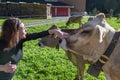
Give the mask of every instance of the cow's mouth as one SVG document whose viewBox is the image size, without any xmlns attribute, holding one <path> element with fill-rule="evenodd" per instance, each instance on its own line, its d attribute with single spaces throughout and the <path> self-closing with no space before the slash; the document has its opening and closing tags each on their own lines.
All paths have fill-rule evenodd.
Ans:
<svg viewBox="0 0 120 80">
<path fill-rule="evenodd" d="M 67 51 L 68 50 L 67 45 L 67 43 L 65 39 L 62 39 L 60 44 L 59 45 L 63 50 Z"/>
</svg>

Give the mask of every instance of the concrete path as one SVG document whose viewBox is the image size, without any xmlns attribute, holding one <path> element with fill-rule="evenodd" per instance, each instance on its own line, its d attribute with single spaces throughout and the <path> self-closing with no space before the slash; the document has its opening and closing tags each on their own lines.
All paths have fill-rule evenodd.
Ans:
<svg viewBox="0 0 120 80">
<path fill-rule="evenodd" d="M 38 26 L 39 25 L 50 24 L 54 24 L 54 23 L 67 21 L 69 17 L 54 17 L 53 19 L 49 20 L 47 20 L 39 22 L 27 23 L 26 22 L 25 27 Z"/>
<path fill-rule="evenodd" d="M 33 26 L 34 27 L 35 26 L 47 24 L 54 24 L 54 23 L 67 21 L 69 18 L 70 17 L 53 17 L 53 19 L 43 21 L 39 22 L 27 23 L 26 22 L 25 27 L 29 27 Z M 85 17 L 91 17 L 89 16 L 82 16 Z"/>
<path fill-rule="evenodd" d="M 54 23 L 67 21 L 69 18 L 70 17 L 53 17 L 53 19 L 46 20 L 38 22 L 26 23 L 25 22 L 25 27 L 31 27 L 32 25 L 32 27 L 40 25 L 49 24 L 54 24 Z M 0 32 L 1 30 L 1 25 L 0 27 Z M 83 16 L 86 17 L 90 17 L 88 16 Z"/>
</svg>

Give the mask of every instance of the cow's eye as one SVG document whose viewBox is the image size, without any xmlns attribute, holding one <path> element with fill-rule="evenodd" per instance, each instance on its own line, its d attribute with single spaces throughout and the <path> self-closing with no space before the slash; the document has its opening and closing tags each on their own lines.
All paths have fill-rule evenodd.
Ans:
<svg viewBox="0 0 120 80">
<path fill-rule="evenodd" d="M 92 31 L 86 30 L 81 32 L 83 34 L 88 34 Z"/>
<path fill-rule="evenodd" d="M 50 37 L 54 37 L 54 34 L 53 34 L 51 35 L 50 36 Z"/>
</svg>

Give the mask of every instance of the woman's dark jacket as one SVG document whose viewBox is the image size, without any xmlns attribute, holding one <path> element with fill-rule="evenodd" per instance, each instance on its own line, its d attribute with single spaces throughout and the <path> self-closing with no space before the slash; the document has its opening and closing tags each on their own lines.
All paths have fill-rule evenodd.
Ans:
<svg viewBox="0 0 120 80">
<path fill-rule="evenodd" d="M 5 49 L 5 44 L 6 44 L 1 38 L 0 41 L 0 65 L 3 65 L 9 62 L 10 60 L 12 64 L 16 64 L 17 66 L 18 62 L 22 59 L 23 54 L 22 50 L 23 48 L 23 44 L 25 41 L 34 40 L 38 38 L 41 38 L 46 36 L 49 35 L 48 31 L 43 31 L 43 32 L 28 34 L 27 34 L 25 39 L 20 40 L 18 44 L 9 51 L 3 51 L 4 47 Z M 14 74 L 14 72 L 12 73 L 6 73 L 2 71 L 0 71 L 0 80 L 11 80 Z"/>
</svg>

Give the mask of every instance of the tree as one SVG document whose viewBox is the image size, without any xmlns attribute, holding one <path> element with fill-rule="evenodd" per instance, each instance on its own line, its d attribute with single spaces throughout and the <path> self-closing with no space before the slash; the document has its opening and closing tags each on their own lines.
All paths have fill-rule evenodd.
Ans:
<svg viewBox="0 0 120 80">
<path fill-rule="evenodd" d="M 111 12 L 110 11 L 112 8 L 115 12 L 118 6 L 117 0 L 106 0 L 104 4 L 105 8 L 107 12 Z"/>
</svg>

